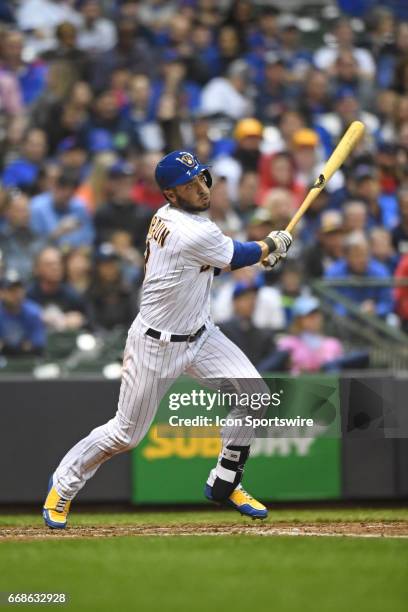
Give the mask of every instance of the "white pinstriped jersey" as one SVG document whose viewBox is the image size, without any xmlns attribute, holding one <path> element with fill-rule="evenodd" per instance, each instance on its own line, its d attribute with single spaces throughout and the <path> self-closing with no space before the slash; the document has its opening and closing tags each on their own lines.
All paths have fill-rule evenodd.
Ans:
<svg viewBox="0 0 408 612">
<path fill-rule="evenodd" d="M 147 246 L 145 254 L 146 269 L 139 315 L 145 323 L 156 330 L 179 334 L 195 333 L 210 316 L 210 291 L 214 274 L 214 268 L 224 268 L 230 264 L 233 254 L 233 244 L 232 239 L 224 235 L 212 221 L 204 217 L 173 208 L 169 203 L 158 210 L 152 220 L 147 237 Z"/>
</svg>

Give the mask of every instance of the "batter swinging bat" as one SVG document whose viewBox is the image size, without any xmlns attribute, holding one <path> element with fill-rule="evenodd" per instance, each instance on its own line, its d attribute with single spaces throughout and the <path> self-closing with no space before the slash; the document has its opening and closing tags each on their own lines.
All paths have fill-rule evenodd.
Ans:
<svg viewBox="0 0 408 612">
<path fill-rule="evenodd" d="M 308 209 L 311 204 L 329 181 L 333 174 L 337 171 L 354 148 L 362 136 L 365 129 L 364 124 L 359 121 L 354 121 L 349 127 L 343 136 L 325 165 L 321 173 L 311 189 L 287 226 L 286 231 L 291 232 Z"/>
</svg>

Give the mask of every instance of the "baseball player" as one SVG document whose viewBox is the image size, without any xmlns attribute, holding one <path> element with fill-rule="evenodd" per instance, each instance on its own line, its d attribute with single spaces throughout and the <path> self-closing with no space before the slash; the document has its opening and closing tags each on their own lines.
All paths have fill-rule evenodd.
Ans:
<svg viewBox="0 0 408 612">
<path fill-rule="evenodd" d="M 51 477 L 43 511 L 44 522 L 51 528 L 65 528 L 71 501 L 102 463 L 114 455 L 134 448 L 145 436 L 155 416 L 158 405 L 174 379 L 185 373 L 201 381 L 220 379 L 250 379 L 256 384 L 265 384 L 256 369 L 243 352 L 225 336 L 212 321 L 210 314 L 210 291 L 214 275 L 223 270 L 235 269 L 267 260 L 267 266 L 274 266 L 280 258 L 285 256 L 292 242 L 292 236 L 286 231 L 273 231 L 260 242 L 238 242 L 223 234 L 214 222 L 199 214 L 209 209 L 212 179 L 208 168 L 189 152 L 175 151 L 162 158 L 156 169 L 156 180 L 168 202 L 153 217 L 146 240 L 145 271 L 140 310 L 129 331 L 124 354 L 122 381 L 116 415 L 105 424 L 96 428 L 66 454 Z M 255 518 L 266 518 L 266 507 L 250 496 L 241 485 L 243 469 L 248 457 L 253 434 L 231 427 L 223 433 L 222 449 L 215 467 L 211 470 L 205 486 L 205 495 L 209 500 L 230 505 L 242 514 Z"/>
</svg>

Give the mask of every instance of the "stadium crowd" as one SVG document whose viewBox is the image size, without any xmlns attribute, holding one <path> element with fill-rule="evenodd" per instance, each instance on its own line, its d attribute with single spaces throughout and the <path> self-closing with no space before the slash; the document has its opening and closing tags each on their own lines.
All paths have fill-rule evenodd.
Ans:
<svg viewBox="0 0 408 612">
<path fill-rule="evenodd" d="M 319 302 L 310 293 L 310 282 L 321 277 L 336 279 L 347 277 L 408 278 L 408 22 L 377 2 L 361 21 L 342 13 L 310 35 L 301 17 L 246 0 L 157 0 L 102 2 L 92 0 L 27 0 L 0 7 L 0 148 L 1 152 L 0 223 L 0 351 L 7 355 L 35 355 L 44 353 L 47 334 L 70 330 L 102 331 L 128 327 L 136 314 L 143 275 L 145 238 L 151 217 L 165 201 L 154 180 L 154 168 L 163 154 L 176 148 L 195 152 L 202 162 L 209 163 L 214 179 L 210 216 L 226 234 L 241 240 L 259 240 L 272 230 L 284 228 L 350 122 L 359 118 L 366 126 L 366 135 L 349 161 L 323 191 L 296 230 L 296 238 L 285 265 L 266 274 L 254 266 L 215 278 L 213 302 L 214 318 L 262 369 L 280 368 L 289 354 L 292 371 L 317 370 L 342 356 L 341 341 L 324 336 Z M 408 331 L 408 287 L 352 286 L 338 289 L 365 313 L 375 315 Z M 337 304 L 337 312 L 344 315 L 344 306 Z"/>
</svg>

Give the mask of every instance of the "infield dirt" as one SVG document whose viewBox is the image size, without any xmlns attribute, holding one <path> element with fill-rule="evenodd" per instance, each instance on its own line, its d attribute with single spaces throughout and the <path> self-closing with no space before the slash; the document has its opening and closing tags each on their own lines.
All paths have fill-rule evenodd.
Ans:
<svg viewBox="0 0 408 612">
<path fill-rule="evenodd" d="M 184 523 L 168 525 L 150 524 L 146 525 L 94 526 L 72 526 L 60 531 L 47 529 L 41 526 L 35 527 L 13 526 L 0 528 L 0 541 L 18 541 L 84 538 L 111 538 L 127 536 L 206 536 L 229 535 L 280 536 L 320 536 L 408 538 L 408 521 L 358 522 L 318 522 L 302 523 L 296 522 L 262 523 L 258 521 L 248 524 L 206 524 Z"/>
</svg>

